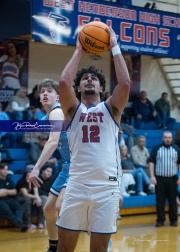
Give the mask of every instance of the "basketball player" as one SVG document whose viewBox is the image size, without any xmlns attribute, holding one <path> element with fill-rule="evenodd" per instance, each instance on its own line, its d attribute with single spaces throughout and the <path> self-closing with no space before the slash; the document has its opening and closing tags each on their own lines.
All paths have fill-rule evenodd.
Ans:
<svg viewBox="0 0 180 252">
<path fill-rule="evenodd" d="M 35 186 L 39 186 L 42 181 L 38 177 L 40 168 L 45 164 L 56 149 L 60 152 L 61 157 L 62 161 L 62 169 L 51 188 L 49 194 L 48 199 L 44 207 L 44 214 L 46 219 L 46 223 L 49 237 L 49 247 L 47 252 L 53 252 L 57 251 L 58 235 L 57 228 L 55 224 L 57 219 L 66 184 L 68 177 L 70 157 L 69 147 L 66 133 L 64 131 L 60 132 L 51 132 L 48 140 L 39 158 L 32 171 L 29 180 L 30 187 L 31 183 Z M 58 83 L 53 80 L 49 79 L 45 79 L 40 83 L 38 84 L 38 88 L 40 95 L 40 100 L 48 115 L 42 119 L 51 120 L 59 120 L 62 122 L 64 118 L 62 110 L 59 103 L 59 94 L 58 96 L 59 88 Z"/>
<path fill-rule="evenodd" d="M 119 187 L 119 178 L 121 174 L 120 159 L 118 145 L 118 134 L 121 115 L 124 108 L 128 100 L 130 85 L 130 81 L 128 71 L 124 60 L 117 42 L 116 35 L 110 26 L 108 29 L 110 36 L 110 48 L 112 52 L 117 80 L 117 84 L 111 96 L 104 102 L 100 102 L 100 96 L 105 88 L 105 77 L 99 70 L 94 67 L 90 67 L 84 68 L 77 72 L 78 66 L 81 60 L 86 53 L 82 48 L 78 38 L 75 51 L 73 55 L 63 71 L 59 82 L 60 100 L 65 118 L 70 121 L 67 130 L 71 155 L 71 160 L 69 176 L 69 180 L 65 192 L 60 212 L 59 217 L 56 223 L 58 227 L 58 252 L 66 251 L 70 252 L 75 250 L 80 231 L 89 231 L 91 235 L 90 238 L 90 252 L 99 251 L 106 252 L 111 235 L 117 231 L 116 222 L 120 194 Z M 72 84 L 74 79 L 75 84 L 75 88 L 79 95 L 81 102 L 77 99 Z"/>
</svg>

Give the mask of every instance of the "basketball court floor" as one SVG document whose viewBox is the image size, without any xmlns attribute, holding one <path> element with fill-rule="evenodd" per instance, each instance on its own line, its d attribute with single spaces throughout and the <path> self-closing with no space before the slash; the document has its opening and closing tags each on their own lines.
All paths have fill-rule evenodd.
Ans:
<svg viewBox="0 0 180 252">
<path fill-rule="evenodd" d="M 112 236 L 112 243 L 111 252 L 180 252 L 180 227 L 173 227 L 169 226 L 168 217 L 164 227 L 157 228 L 155 227 L 156 215 L 152 214 L 146 214 L 148 215 L 143 215 L 123 216 L 121 221 L 117 221 L 118 230 L 116 234 Z M 0 252 L 46 252 L 48 245 L 48 238 L 46 229 L 40 229 L 30 230 L 25 233 L 20 232 L 15 229 L 10 227 L 6 228 L 2 227 L 4 228 L 0 228 Z M 75 252 L 89 252 L 89 236 L 85 233 L 81 233 Z"/>
</svg>

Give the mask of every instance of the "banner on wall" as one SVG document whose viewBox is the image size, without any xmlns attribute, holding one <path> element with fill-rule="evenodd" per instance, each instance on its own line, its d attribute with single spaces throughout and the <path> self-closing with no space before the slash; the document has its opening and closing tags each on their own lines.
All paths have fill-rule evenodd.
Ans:
<svg viewBox="0 0 180 252">
<path fill-rule="evenodd" d="M 8 103 L 11 99 L 11 98 L 21 86 L 28 87 L 28 41 L 20 40 L 1 40 L 0 43 L 0 101 L 2 104 L 4 109 Z"/>
<path fill-rule="evenodd" d="M 180 58 L 180 14 L 168 13 L 156 10 L 139 8 L 134 6 L 129 6 L 126 8 L 122 5 L 116 3 L 99 1 L 59 0 L 33 0 L 33 6 L 32 11 L 33 15 L 32 26 L 32 40 L 55 44 L 62 44 L 75 45 L 77 35 L 83 25 L 95 20 L 103 22 L 112 27 L 117 35 L 118 40 L 122 51 L 141 54 L 145 54 L 168 57 L 175 58 Z"/>
</svg>

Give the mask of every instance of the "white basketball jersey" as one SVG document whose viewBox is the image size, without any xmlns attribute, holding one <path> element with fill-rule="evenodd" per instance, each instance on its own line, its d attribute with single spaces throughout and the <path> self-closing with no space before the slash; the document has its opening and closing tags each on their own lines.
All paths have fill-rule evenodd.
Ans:
<svg viewBox="0 0 180 252">
<path fill-rule="evenodd" d="M 71 153 L 70 176 L 70 181 L 78 182 L 83 184 L 92 185 L 106 185 L 118 184 L 121 173 L 120 156 L 118 142 L 118 135 L 119 127 L 114 120 L 106 103 L 102 102 L 96 106 L 88 108 L 86 108 L 84 104 L 80 103 L 73 118 L 68 127 L 67 131 L 69 138 L 69 144 Z"/>
<path fill-rule="evenodd" d="M 19 75 L 19 69 L 16 63 L 14 63 L 6 61 L 3 65 L 2 70 L 3 79 L 4 83 L 3 88 L 7 88 L 6 87 L 15 89 L 19 89 L 21 85 L 20 86 Z"/>
</svg>

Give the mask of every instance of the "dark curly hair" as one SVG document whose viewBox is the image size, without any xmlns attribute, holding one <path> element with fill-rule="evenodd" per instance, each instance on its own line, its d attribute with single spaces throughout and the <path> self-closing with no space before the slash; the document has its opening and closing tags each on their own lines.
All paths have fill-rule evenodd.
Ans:
<svg viewBox="0 0 180 252">
<path fill-rule="evenodd" d="M 96 66 L 88 66 L 90 67 L 83 68 L 77 72 L 76 77 L 74 80 L 75 86 L 74 84 L 74 88 L 76 95 L 76 96 L 80 101 L 80 96 L 81 96 L 79 92 L 78 93 L 78 89 L 77 87 L 79 86 L 80 82 L 81 79 L 84 74 L 89 73 L 93 74 L 98 77 L 98 78 L 100 82 L 100 86 L 104 87 L 103 88 L 103 92 L 105 91 L 105 87 L 106 83 L 105 77 L 102 73 L 102 70 L 100 70 L 96 68 L 94 67 Z M 100 93 L 100 97 L 102 98 L 103 94 L 104 93 Z"/>
</svg>

